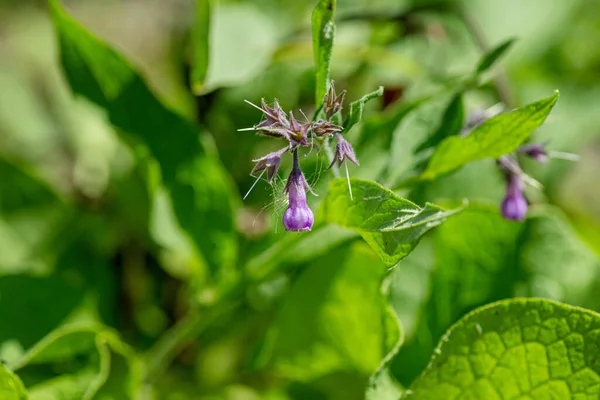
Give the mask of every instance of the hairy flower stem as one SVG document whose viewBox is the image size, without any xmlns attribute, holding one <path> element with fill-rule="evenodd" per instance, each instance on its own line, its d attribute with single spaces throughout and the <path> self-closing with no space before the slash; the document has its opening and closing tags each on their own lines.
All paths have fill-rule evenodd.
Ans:
<svg viewBox="0 0 600 400">
<path fill-rule="evenodd" d="M 323 142 L 323 146 L 325 149 L 326 154 L 328 159 L 328 163 L 331 164 L 334 160 L 334 154 L 329 144 L 329 139 L 328 139 Z M 332 166 L 332 171 L 334 175 L 335 178 L 339 178 L 340 176 L 339 168 L 335 165 Z"/>
</svg>

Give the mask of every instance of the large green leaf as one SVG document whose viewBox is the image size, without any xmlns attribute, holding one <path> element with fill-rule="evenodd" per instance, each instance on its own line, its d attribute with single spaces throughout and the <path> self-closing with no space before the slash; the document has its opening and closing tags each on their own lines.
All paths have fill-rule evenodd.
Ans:
<svg viewBox="0 0 600 400">
<path fill-rule="evenodd" d="M 213 275 L 227 275 L 234 267 L 237 251 L 237 241 L 233 231 L 234 200 L 236 196 L 231 189 L 230 178 L 216 159 L 200 141 L 197 129 L 189 122 L 163 105 L 151 91 L 141 77 L 127 61 L 107 45 L 92 35 L 65 13 L 57 0 L 51 0 L 50 4 L 53 21 L 60 44 L 62 66 L 68 81 L 74 92 L 83 96 L 105 109 L 112 124 L 122 132 L 125 140 L 143 143 L 160 165 L 163 180 L 172 198 L 178 220 L 182 227 L 187 230 L 209 266 Z"/>
<path fill-rule="evenodd" d="M 4 400 L 26 400 L 29 398 L 23 384 L 18 376 L 8 369 L 2 364 L 0 364 L 0 398 Z"/>
<path fill-rule="evenodd" d="M 600 314 L 547 300 L 535 299 L 511 299 L 483 307 L 465 316 L 446 333 L 435 352 L 429 365 L 405 395 L 403 399 L 501 399 L 510 398 L 533 399 L 596 399 L 600 394 Z"/>
<path fill-rule="evenodd" d="M 386 301 L 381 289 L 382 281 L 386 274 L 386 268 L 364 242 L 356 241 L 351 245 L 339 247 L 310 264 L 295 283 L 284 300 L 266 346 L 264 356 L 270 358 L 270 364 L 279 374 L 304 382 L 328 379 L 342 379 L 348 387 L 336 389 L 348 392 L 347 398 L 361 398 L 369 377 L 378 369 L 386 354 L 396 347 L 400 337 L 398 322 Z"/>
<path fill-rule="evenodd" d="M 461 210 L 445 210 L 437 206 L 429 204 L 422 208 L 411 202 L 398 196 L 391 191 L 374 182 L 355 179 L 350 180 L 354 199 L 350 198 L 347 180 L 337 179 L 330 183 L 328 195 L 325 200 L 325 211 L 328 221 L 359 232 L 364 239 L 371 245 L 387 265 L 392 266 L 410 253 L 423 234 L 444 222 L 447 218 Z"/>
<path fill-rule="evenodd" d="M 432 179 L 438 176 L 452 171 L 467 163 L 486 158 L 496 158 L 514 151 L 544 122 L 558 99 L 558 92 L 551 96 L 505 114 L 499 115 L 490 119 L 478 127 L 469 135 L 465 137 L 453 136 L 446 139 L 437 147 L 425 171 L 421 176 L 425 179 Z"/>
<path fill-rule="evenodd" d="M 334 20 L 334 16 L 336 5 L 336 0 L 319 0 L 312 14 L 312 29 L 313 49 L 315 62 L 316 80 L 315 104 L 319 106 L 322 102 L 327 89 L 329 77 L 331 59 L 336 28 Z"/>
</svg>

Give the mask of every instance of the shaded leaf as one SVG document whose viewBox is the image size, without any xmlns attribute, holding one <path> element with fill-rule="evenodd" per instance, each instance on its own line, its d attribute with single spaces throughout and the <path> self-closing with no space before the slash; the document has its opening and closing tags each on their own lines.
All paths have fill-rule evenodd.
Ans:
<svg viewBox="0 0 600 400">
<path fill-rule="evenodd" d="M 15 365 L 28 384 L 32 399 L 61 398 L 96 399 L 134 399 L 141 385 L 141 364 L 131 349 L 121 341 L 115 333 L 99 324 L 91 323 L 81 323 L 63 326 L 50 333 L 26 353 Z M 40 380 L 40 371 L 62 370 L 61 375 L 53 378 Z"/>
<path fill-rule="evenodd" d="M 326 93 L 329 77 L 331 59 L 336 28 L 334 20 L 334 16 L 336 5 L 336 0 L 320 0 L 312 13 L 312 35 L 316 74 L 316 80 L 315 105 L 320 106 Z"/>
<path fill-rule="evenodd" d="M 191 36 L 191 52 L 192 56 L 191 75 L 190 79 L 193 92 L 197 94 L 201 92 L 208 72 L 209 62 L 209 52 L 212 0 L 196 0 L 195 19 Z"/>
<path fill-rule="evenodd" d="M 146 145 L 160 165 L 163 180 L 172 198 L 176 215 L 181 226 L 189 232 L 196 246 L 206 260 L 213 276 L 230 276 L 235 265 L 237 242 L 234 232 L 233 210 L 236 196 L 231 187 L 230 179 L 224 169 L 199 140 L 197 129 L 192 124 L 164 106 L 153 94 L 137 72 L 115 51 L 89 33 L 62 10 L 58 0 L 51 0 L 50 4 L 54 24 L 60 44 L 62 66 L 73 91 L 87 98 L 105 109 L 111 122 L 122 132 L 125 139 L 132 139 L 129 135 Z"/>
<path fill-rule="evenodd" d="M 426 179 L 432 179 L 442 174 L 447 173 L 467 163 L 486 158 L 496 158 L 514 151 L 543 123 L 558 99 L 558 92 L 551 96 L 510 112 L 496 116 L 488 120 L 475 129 L 469 136 L 463 137 L 454 136 L 446 138 L 436 149 L 422 177 Z"/>
<path fill-rule="evenodd" d="M 491 50 L 486 54 L 483 57 L 480 61 L 476 69 L 476 73 L 480 74 L 484 72 L 494 65 L 509 49 L 515 41 L 515 39 L 511 38 L 500 44 Z"/>
<path fill-rule="evenodd" d="M 414 383 L 403 399 L 451 399 L 466 398 L 495 399 L 524 397 L 532 399 L 545 399 L 592 398 L 600 395 L 600 364 L 598 360 L 600 345 L 600 314 L 547 300 L 535 299 L 512 299 L 489 305 L 474 311 L 463 318 L 445 334 L 425 371 Z"/>
<path fill-rule="evenodd" d="M 343 124 L 345 133 L 347 132 L 356 124 L 361 121 L 364 108 L 365 104 L 369 101 L 375 98 L 383 95 L 384 88 L 381 85 L 377 90 L 367 94 L 363 96 L 359 99 L 355 101 L 350 104 L 350 110 Z"/>
<path fill-rule="evenodd" d="M 386 354 L 396 347 L 400 339 L 400 332 L 397 319 L 389 307 L 381 290 L 381 284 L 387 269 L 365 244 L 359 241 L 349 246 L 340 247 L 310 264 L 295 283 L 283 302 L 269 340 L 264 350 L 274 368 L 279 374 L 298 380 L 307 382 L 334 376 L 343 380 L 352 389 L 346 398 L 361 398 L 368 379 L 379 367 Z M 349 390 L 342 387 L 336 390 Z"/>
<path fill-rule="evenodd" d="M 464 115 L 463 98 L 462 92 L 455 95 L 447 106 L 442 117 L 441 124 L 438 129 L 414 150 L 418 152 L 437 145 L 440 142 L 447 137 L 453 136 L 458 134 L 463 126 Z"/>
<path fill-rule="evenodd" d="M 353 200 L 350 199 L 347 183 L 345 179 L 336 179 L 331 182 L 325 204 L 328 221 L 359 232 L 364 239 L 371 245 L 387 265 L 392 266 L 410 253 L 423 234 L 442 223 L 450 216 L 461 210 L 445 210 L 437 206 L 429 204 L 422 208 L 411 202 L 398 196 L 391 191 L 374 182 L 355 179 L 351 180 L 353 195 Z"/>
</svg>

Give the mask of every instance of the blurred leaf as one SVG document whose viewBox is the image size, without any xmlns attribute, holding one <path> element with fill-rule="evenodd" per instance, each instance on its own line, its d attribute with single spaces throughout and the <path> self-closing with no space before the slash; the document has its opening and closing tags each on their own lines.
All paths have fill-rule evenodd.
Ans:
<svg viewBox="0 0 600 400">
<path fill-rule="evenodd" d="M 192 91 L 196 94 L 201 93 L 208 71 L 209 61 L 211 14 L 212 0 L 196 0 L 195 5 L 195 19 L 191 36 L 191 51 L 192 55 L 191 80 Z"/>
<path fill-rule="evenodd" d="M 355 101 L 350 104 L 350 110 L 344 122 L 344 131 L 347 132 L 356 124 L 361 121 L 364 107 L 367 102 L 375 98 L 383 95 L 384 88 L 381 86 L 375 91 L 367 94 L 363 96 L 359 99 Z"/>
<path fill-rule="evenodd" d="M 4 276 L 0 278 L 0 320 L 12 322 L 0 325 L 0 344 L 9 340 L 18 340 L 23 348 L 28 348 L 50 332 L 64 321 L 83 301 L 84 293 L 82 288 L 57 277 Z M 35 318 L 22 318 L 26 315 L 35 315 Z"/>
<path fill-rule="evenodd" d="M 318 257 L 326 255 L 330 251 L 345 242 L 351 240 L 358 234 L 331 224 L 317 226 L 310 234 L 304 235 L 287 235 L 279 239 L 270 247 L 248 261 L 246 268 L 248 273 L 254 280 L 259 280 L 271 273 L 283 269 L 286 265 L 306 263 Z"/>
<path fill-rule="evenodd" d="M 504 54 L 512 45 L 516 39 L 512 38 L 502 43 L 491 50 L 486 54 L 483 57 L 480 61 L 476 69 L 476 73 L 480 74 L 484 72 L 494 65 Z"/>
<path fill-rule="evenodd" d="M 422 162 L 423 155 L 417 153 L 422 146 L 428 146 L 429 141 L 436 144 L 439 136 L 452 133 L 443 130 L 457 123 L 456 120 L 460 117 L 454 113 L 456 107 L 451 107 L 455 98 L 452 93 L 444 93 L 420 103 L 406 114 L 392 129 L 392 139 L 390 145 L 390 155 L 387 167 L 386 182 L 394 183 L 407 178 L 407 174 L 411 176 L 417 173 L 415 169 L 422 170 L 423 166 L 418 165 Z M 426 156 L 431 155 L 427 152 Z"/>
<path fill-rule="evenodd" d="M 336 5 L 336 0 L 319 0 L 312 14 L 312 29 L 313 49 L 315 62 L 316 80 L 315 104 L 317 107 L 321 105 L 328 86 L 331 58 L 336 28 L 334 20 L 334 16 Z"/>
<path fill-rule="evenodd" d="M 517 238 L 522 226 L 503 219 L 497 211 L 473 206 L 448 221 L 437 229 L 434 236 L 434 249 L 435 265 L 430 276 L 431 284 L 429 297 L 422 308 L 417 326 L 412 336 L 408 337 L 398 356 L 394 361 L 394 373 L 405 384 L 409 384 L 425 366 L 430 355 L 437 341 L 452 323 L 456 322 L 461 316 L 479 306 L 511 296 L 518 278 L 518 266 L 515 262 L 516 256 Z"/>
<path fill-rule="evenodd" d="M 29 399 L 28 395 L 23 384 L 18 376 L 4 366 L 5 365 L 0 364 L 0 398 L 4 400 L 25 400 Z"/>
<path fill-rule="evenodd" d="M 74 324 L 61 327 L 51 333 L 37 344 L 16 363 L 16 367 L 24 378 L 30 390 L 32 400 L 54 398 L 103 399 L 131 399 L 135 397 L 141 383 L 141 365 L 132 350 L 121 341 L 115 333 L 98 324 Z M 41 371 L 62 371 L 61 375 L 47 380 L 39 376 Z"/>
<path fill-rule="evenodd" d="M 340 386 L 337 390 L 348 392 L 348 398 L 361 398 L 369 376 L 377 370 L 386 354 L 394 349 L 400 339 L 400 332 L 397 319 L 391 311 L 381 291 L 381 284 L 387 269 L 365 244 L 359 241 L 349 246 L 342 246 L 311 263 L 295 283 L 282 305 L 265 349 L 266 353 L 276 371 L 285 376 L 301 381 L 311 381 L 336 376 L 344 381 L 352 390 Z"/>
<path fill-rule="evenodd" d="M 462 92 L 455 95 L 447 106 L 442 117 L 441 124 L 435 133 L 434 133 L 421 143 L 415 150 L 417 152 L 435 146 L 447 137 L 453 136 L 458 134 L 463 126 L 464 115 L 463 98 Z"/>
<path fill-rule="evenodd" d="M 197 129 L 190 123 L 164 106 L 152 93 L 142 79 L 126 61 L 112 49 L 89 33 L 62 10 L 58 0 L 51 0 L 50 4 L 55 28 L 60 42 L 62 65 L 67 78 L 73 90 L 106 109 L 111 122 L 121 130 L 130 134 L 147 146 L 160 165 L 163 179 L 170 192 L 175 209 L 175 213 L 182 227 L 187 230 L 205 258 L 213 276 L 230 276 L 235 265 L 237 242 L 234 232 L 233 210 L 236 197 L 232 190 L 229 177 L 224 169 L 199 141 Z"/>
<path fill-rule="evenodd" d="M 259 7 L 251 3 L 241 3 L 211 2 L 214 0 L 204 0 L 212 5 L 211 10 L 209 40 L 208 68 L 205 79 L 204 86 L 194 88 L 195 94 L 205 93 L 219 87 L 237 85 L 246 82 L 257 75 L 270 64 L 272 53 L 276 50 L 278 43 L 278 33 L 274 24 L 265 12 Z"/>
<path fill-rule="evenodd" d="M 522 244 L 520 248 L 518 261 L 523 274 L 526 278 L 526 284 L 520 288 L 519 294 L 535 297 L 542 297 L 600 311 L 600 300 L 596 295 L 600 287 L 600 258 L 579 238 L 567 219 L 558 209 L 550 207 L 544 207 L 537 209 L 533 209 L 526 221 L 521 238 Z"/>
<path fill-rule="evenodd" d="M 407 256 L 416 245 L 423 234 L 442 223 L 450 216 L 460 211 L 461 209 L 447 211 L 437 206 L 429 204 L 422 208 L 411 202 L 396 195 L 391 191 L 374 182 L 355 179 L 350 179 L 354 200 L 350 199 L 347 181 L 343 179 L 336 179 L 330 183 L 328 195 L 325 200 L 326 214 L 329 221 L 350 229 L 358 231 L 380 256 L 386 265 L 393 266 L 401 259 Z"/>
<path fill-rule="evenodd" d="M 0 212 L 5 214 L 26 209 L 34 209 L 40 207 L 46 207 L 60 202 L 60 198 L 57 193 L 38 177 L 31 172 L 1 157 L 0 158 L 0 198 Z"/>
<path fill-rule="evenodd" d="M 467 163 L 486 158 L 496 158 L 514 151 L 523 142 L 542 124 L 552 109 L 558 98 L 558 91 L 554 95 L 508 113 L 499 115 L 488 120 L 477 128 L 469 135 L 465 137 L 452 136 L 445 139 L 436 149 L 426 170 L 421 176 L 425 179 L 432 179 L 442 174 L 447 173 Z"/>
<path fill-rule="evenodd" d="M 600 314 L 547 300 L 535 299 L 512 299 L 490 305 L 477 310 L 464 317 L 447 332 L 436 350 L 428 367 L 407 392 L 403 399 L 499 399 L 504 398 L 557 399 L 597 397 L 600 392 L 600 365 L 597 361 L 600 347 L 598 332 L 600 328 Z"/>
</svg>

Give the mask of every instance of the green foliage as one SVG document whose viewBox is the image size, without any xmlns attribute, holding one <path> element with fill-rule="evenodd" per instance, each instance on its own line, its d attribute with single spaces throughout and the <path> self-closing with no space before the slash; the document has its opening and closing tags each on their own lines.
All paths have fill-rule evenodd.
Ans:
<svg viewBox="0 0 600 400">
<path fill-rule="evenodd" d="M 23 384 L 17 375 L 8 369 L 4 365 L 0 365 L 0 395 L 2 399 L 9 400 L 25 400 L 29 399 L 28 395 Z"/>
<path fill-rule="evenodd" d="M 355 179 L 350 180 L 354 199 L 350 198 L 347 182 L 343 179 L 336 179 L 330 183 L 329 192 L 325 203 L 327 219 L 331 222 L 358 231 L 379 255 L 386 265 L 393 266 L 400 260 L 408 255 L 426 232 L 442 223 L 450 216 L 460 211 L 460 209 L 450 210 L 445 210 L 438 206 L 429 204 L 422 208 L 411 202 L 396 195 L 391 191 L 374 182 Z"/>
<path fill-rule="evenodd" d="M 48 10 L 13 1 L 2 5 L 0 64 L 0 398 L 43 400 L 225 399 L 234 400 L 508 398 L 597 398 L 600 271 L 597 164 L 599 82 L 597 77 L 600 4 L 550 1 L 546 16 L 529 3 L 479 2 L 464 8 L 455 2 L 245 0 L 230 2 L 199 0 L 183 6 L 177 2 L 65 2 L 48 0 Z M 292 158 L 283 154 L 273 185 L 248 174 L 255 159 L 283 147 L 283 143 L 268 144 L 245 129 L 266 120 L 243 100 L 258 104 L 262 98 L 271 106 L 275 98 L 307 128 L 307 146 L 297 148 L 303 173 L 316 194 L 306 199 L 315 216 L 311 232 L 284 232 L 281 221 L 289 196 L 284 189 Z M 333 179 L 339 171 L 327 171 L 333 151 L 309 128 L 313 119 L 322 119 L 321 102 L 332 80 L 352 98 L 329 122 L 343 126 L 342 151 L 355 154 L 361 166 L 348 165 L 348 179 Z M 511 152 L 524 172 L 543 183 L 544 190 L 523 189 L 529 204 L 527 219 L 518 223 L 503 218 L 498 207 L 506 193 L 505 176 L 494 160 Z M 547 142 L 550 157 L 564 151 L 582 153 L 579 165 L 551 159 L 542 166 L 517 149 L 527 142 Z M 484 112 L 515 104 L 524 106 L 492 118 L 465 134 Z M 560 87 L 561 105 L 554 107 L 559 94 L 531 103 Z M 509 50 L 514 52 L 503 71 L 497 65 Z M 517 47 L 509 37 L 527 37 Z M 325 124 L 329 134 L 339 128 Z"/>
<path fill-rule="evenodd" d="M 105 109 L 112 124 L 145 145 L 161 166 L 162 178 L 169 191 L 179 223 L 189 234 L 207 263 L 212 275 L 218 276 L 217 281 L 231 274 L 235 263 L 237 242 L 233 229 L 233 213 L 236 201 L 226 174 L 218 163 L 201 143 L 197 136 L 197 129 L 189 122 L 163 105 L 153 94 L 137 72 L 116 52 L 86 31 L 62 10 L 58 0 L 50 0 L 53 21 L 61 46 L 61 61 L 68 80 L 73 90 Z M 206 231 L 209 227 L 214 231 L 210 241 L 206 241 Z M 168 132 L 170 139 L 164 140 Z M 211 174 L 201 173 L 210 170 Z"/>
<path fill-rule="evenodd" d="M 535 299 L 512 299 L 493 304 L 474 311 L 463 318 L 449 330 L 435 352 L 430 364 L 403 398 L 407 399 L 470 398 L 497 399 L 524 396 L 532 399 L 594 397 L 599 393 L 600 365 L 596 362 L 600 340 L 597 334 L 600 324 L 600 315 L 594 312 L 545 300 Z"/>
<path fill-rule="evenodd" d="M 496 158 L 514 151 L 543 123 L 558 99 L 558 92 L 551 96 L 508 113 L 499 115 L 490 119 L 478 127 L 469 135 L 465 137 L 452 136 L 446 139 L 437 147 L 422 177 L 426 179 L 431 179 L 442 174 L 450 172 L 467 163 L 487 158 Z"/>
<path fill-rule="evenodd" d="M 315 64 L 315 79 L 316 83 L 315 100 L 315 104 L 321 105 L 328 87 L 330 68 L 336 29 L 334 17 L 336 6 L 336 0 L 320 0 L 312 13 L 312 30 L 313 48 Z"/>
<path fill-rule="evenodd" d="M 353 126 L 359 122 L 362 118 L 364 107 L 366 103 L 375 98 L 382 96 L 384 90 L 381 85 L 376 91 L 366 94 L 359 99 L 351 103 L 350 106 L 349 112 L 343 125 L 346 132 L 350 130 Z"/>
<path fill-rule="evenodd" d="M 15 368 L 27 383 L 31 399 L 59 398 L 104 399 L 133 399 L 139 391 L 141 383 L 141 364 L 132 350 L 120 340 L 114 332 L 96 324 L 75 324 L 64 326 L 50 333 L 15 363 Z M 62 374 L 56 378 L 39 382 L 38 371 L 48 368 L 62 370 Z"/>
<path fill-rule="evenodd" d="M 192 50 L 193 60 L 190 81 L 191 79 L 192 90 L 197 94 L 201 92 L 205 80 L 207 76 L 209 64 L 210 37 L 211 15 L 211 11 L 212 5 L 210 0 L 196 0 L 196 10 L 195 15 L 196 19 L 193 26 L 192 39 Z"/>
<path fill-rule="evenodd" d="M 476 69 L 476 73 L 480 74 L 491 68 L 504 54 L 508 51 L 515 41 L 515 39 L 513 38 L 505 41 L 495 47 L 483 56 Z"/>
</svg>

